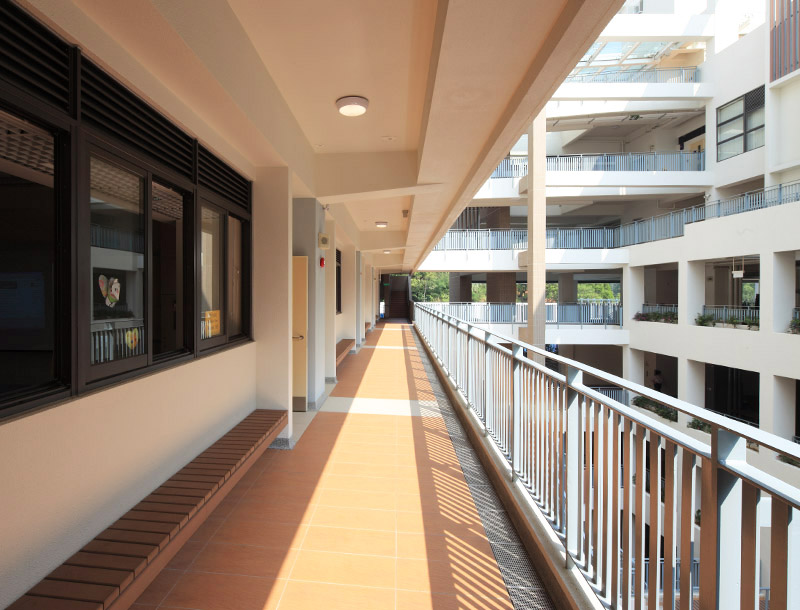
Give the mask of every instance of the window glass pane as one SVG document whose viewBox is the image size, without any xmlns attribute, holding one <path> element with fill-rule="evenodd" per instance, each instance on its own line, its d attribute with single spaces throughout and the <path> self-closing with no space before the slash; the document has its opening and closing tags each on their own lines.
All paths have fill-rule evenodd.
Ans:
<svg viewBox="0 0 800 610">
<path fill-rule="evenodd" d="M 242 222 L 233 216 L 228 216 L 228 272 L 227 276 L 228 288 L 228 336 L 234 336 L 242 333 L 242 292 L 243 270 L 242 249 L 243 245 L 242 238 Z"/>
<path fill-rule="evenodd" d="M 153 181 L 152 190 L 152 254 L 153 258 L 152 279 L 152 317 L 153 352 L 155 356 L 185 349 L 184 327 L 184 194 Z"/>
<path fill-rule="evenodd" d="M 763 126 L 765 121 L 765 111 L 764 106 L 747 113 L 747 128 L 748 130 L 752 129 L 756 127 Z"/>
<path fill-rule="evenodd" d="M 739 115 L 743 114 L 744 110 L 744 98 L 740 98 L 719 108 L 718 111 L 717 122 L 720 123 Z"/>
<path fill-rule="evenodd" d="M 718 127 L 717 134 L 718 141 L 722 141 L 742 134 L 744 130 L 744 122 L 741 117 Z"/>
<path fill-rule="evenodd" d="M 54 141 L 51 135 L 11 115 L 0 112 L 0 242 L 0 400 L 48 384 L 56 379 L 55 303 L 56 227 L 55 201 L 53 185 L 54 165 Z"/>
<path fill-rule="evenodd" d="M 743 137 L 739 137 L 719 145 L 718 146 L 718 160 L 721 161 L 731 157 L 742 153 Z"/>
<path fill-rule="evenodd" d="M 224 333 L 224 320 L 222 314 L 223 284 L 223 216 L 219 213 L 210 208 L 203 206 L 201 214 L 201 338 L 206 339 L 220 335 Z"/>
<path fill-rule="evenodd" d="M 764 146 L 765 131 L 763 127 L 747 133 L 746 138 L 746 150 L 752 150 Z"/>
<path fill-rule="evenodd" d="M 92 365 L 145 354 L 144 293 L 145 284 L 144 261 L 144 230 L 143 179 L 133 173 L 93 156 L 90 163 L 91 281 L 91 336 L 90 357 Z"/>
</svg>

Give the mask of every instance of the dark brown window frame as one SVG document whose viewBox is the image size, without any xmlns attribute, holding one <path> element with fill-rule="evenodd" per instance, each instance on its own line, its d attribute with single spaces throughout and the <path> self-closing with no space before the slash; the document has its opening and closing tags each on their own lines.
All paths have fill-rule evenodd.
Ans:
<svg viewBox="0 0 800 610">
<path fill-rule="evenodd" d="M 59 105 L 18 81 L 5 79 L 0 71 L 0 110 L 16 115 L 52 133 L 55 139 L 55 166 L 54 187 L 57 221 L 56 319 L 57 367 L 57 383 L 0 399 L 0 423 L 121 383 L 241 345 L 252 340 L 252 220 L 251 215 L 252 183 L 246 182 L 246 202 L 243 178 L 239 178 L 239 201 L 229 201 L 201 184 L 198 175 L 198 152 L 201 146 L 195 139 L 193 147 L 194 170 L 191 178 L 164 165 L 141 150 L 81 120 L 81 52 L 75 45 L 69 45 L 68 76 L 70 85 L 68 105 Z M 117 164 L 128 164 L 146 172 L 146 269 L 152 265 L 150 186 L 153 180 L 184 193 L 186 200 L 185 209 L 193 216 L 185 222 L 192 232 L 193 256 L 185 262 L 192 273 L 184 273 L 185 350 L 153 357 L 151 332 L 147 333 L 148 348 L 145 365 L 112 370 L 109 366 L 107 375 L 97 376 L 89 373 L 89 319 L 82 320 L 79 304 L 88 300 L 86 279 L 89 274 L 90 232 L 88 216 L 89 151 L 99 151 L 101 156 Z M 235 336 L 225 335 L 225 341 L 211 346 L 200 346 L 198 317 L 199 303 L 196 276 L 199 271 L 197 219 L 198 202 L 202 198 L 207 199 L 226 212 L 242 222 L 242 332 Z M 29 26 L 54 37 L 50 30 L 22 11 L 17 11 Z M 146 277 L 146 319 L 152 320 L 151 278 Z M 229 175 L 238 175 L 231 167 Z"/>
</svg>

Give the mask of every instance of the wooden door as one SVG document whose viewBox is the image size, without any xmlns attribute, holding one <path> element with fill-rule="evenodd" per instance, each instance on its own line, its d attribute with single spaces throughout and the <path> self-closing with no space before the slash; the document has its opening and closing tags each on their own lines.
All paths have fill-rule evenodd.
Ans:
<svg viewBox="0 0 800 610">
<path fill-rule="evenodd" d="M 292 313 L 293 379 L 293 411 L 307 411 L 307 359 L 308 301 L 308 256 L 293 256 L 293 290 Z"/>
</svg>

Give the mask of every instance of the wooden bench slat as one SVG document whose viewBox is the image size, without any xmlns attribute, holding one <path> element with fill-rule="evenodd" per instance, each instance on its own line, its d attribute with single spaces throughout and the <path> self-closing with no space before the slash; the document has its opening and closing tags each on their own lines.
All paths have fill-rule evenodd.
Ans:
<svg viewBox="0 0 800 610">
<path fill-rule="evenodd" d="M 46 578 L 29 590 L 28 595 L 70 600 L 101 603 L 106 608 L 119 594 L 118 587 L 71 582 L 56 580 L 50 580 Z"/>
<path fill-rule="evenodd" d="M 159 550 L 158 546 L 130 543 L 108 541 L 95 539 L 85 545 L 82 550 L 86 552 L 98 553 L 128 557 L 136 557 L 145 558 L 149 561 L 153 559 Z"/>
<path fill-rule="evenodd" d="M 133 530 L 111 529 L 107 529 L 100 533 L 96 538 L 96 540 L 142 544 L 157 546 L 162 549 L 169 542 L 170 538 L 169 533 L 163 533 L 145 532 Z"/>
<path fill-rule="evenodd" d="M 173 523 L 156 522 L 125 519 L 121 519 L 109 526 L 109 529 L 116 529 L 130 531 L 137 531 L 164 534 L 168 535 L 172 537 L 178 532 L 180 528 L 179 524 Z"/>
<path fill-rule="evenodd" d="M 82 583 L 111 586 L 117 587 L 121 589 L 126 588 L 133 580 L 135 574 L 131 571 L 113 570 L 98 568 L 92 568 L 80 566 L 65 565 L 61 565 L 48 575 L 47 578 L 53 580 L 61 580 Z"/>
<path fill-rule="evenodd" d="M 6 610 L 102 610 L 103 606 L 101 603 L 70 600 L 25 595 L 13 603 Z"/>
<path fill-rule="evenodd" d="M 144 498 L 143 502 L 148 503 L 153 503 L 180 504 L 190 506 L 201 506 L 204 502 L 204 496 L 193 495 L 195 496 L 176 494 L 174 495 L 160 494 L 157 489 L 154 493 Z"/>
<path fill-rule="evenodd" d="M 286 412 L 260 410 L 249 415 L 90 542 L 9 607 L 13 610 L 95 610 L 127 608 L 152 580 L 176 550 L 196 529 L 197 523 L 182 530 L 201 508 L 204 516 L 228 493 L 227 488 L 214 500 L 215 495 L 232 478 L 237 482 L 253 461 L 250 454 L 261 455 L 289 417 Z M 169 546 L 164 555 L 159 554 Z"/>
<path fill-rule="evenodd" d="M 188 515 L 179 515 L 168 513 L 132 510 L 125 514 L 122 518 L 131 520 L 148 521 L 167 523 L 174 523 L 183 526 L 188 520 Z"/>
<path fill-rule="evenodd" d="M 75 565 L 87 567 L 92 567 L 132 571 L 137 575 L 147 566 L 147 558 L 114 555 L 110 554 L 79 552 L 74 555 L 64 562 L 67 565 Z"/>
</svg>

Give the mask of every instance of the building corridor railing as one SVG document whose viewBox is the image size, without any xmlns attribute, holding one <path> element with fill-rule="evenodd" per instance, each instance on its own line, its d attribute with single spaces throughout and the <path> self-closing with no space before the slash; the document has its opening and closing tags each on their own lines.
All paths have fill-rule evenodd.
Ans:
<svg viewBox="0 0 800 610">
<path fill-rule="evenodd" d="M 705 152 L 678 151 L 680 152 L 640 152 L 618 153 L 583 154 L 548 156 L 546 160 L 546 171 L 567 171 L 582 172 L 609 171 L 613 172 L 622 171 L 634 172 L 645 171 L 703 171 L 705 167 Z"/>
<path fill-rule="evenodd" d="M 425 304 L 435 310 L 474 324 L 528 324 L 528 308 L 527 303 L 470 302 L 429 302 Z M 593 300 L 576 303 L 546 303 L 546 324 L 583 325 L 620 325 L 622 318 L 622 307 L 618 301 L 602 300 Z"/>
<path fill-rule="evenodd" d="M 692 607 L 697 598 L 701 608 L 757 607 L 761 587 L 769 586 L 770 603 L 779 608 L 797 607 L 796 585 L 789 580 L 800 573 L 800 489 L 763 469 L 771 455 L 800 461 L 800 448 L 793 442 L 615 376 L 448 315 L 422 302 L 415 304 L 415 326 L 468 409 L 467 415 L 472 425 L 494 445 L 493 461 L 505 471 L 514 498 L 548 522 L 571 565 L 578 567 L 602 603 L 621 608 L 655 608 Z M 696 438 L 662 420 L 624 405 L 583 384 L 583 375 L 590 375 L 605 385 L 619 387 L 705 423 L 710 431 L 708 440 Z M 664 482 L 664 502 L 649 501 L 646 491 L 650 479 Z M 762 553 L 770 553 L 769 583 L 761 581 Z M 749 445 L 759 447 L 759 466 L 749 462 Z M 646 586 L 646 580 L 679 584 L 675 587 Z M 678 565 L 691 566 L 698 559 L 700 568 L 678 571 Z M 559 364 L 560 373 L 545 366 L 545 360 Z M 760 538 L 768 538 L 769 545 L 761 545 Z"/>
<path fill-rule="evenodd" d="M 758 322 L 760 318 L 760 308 L 756 306 L 703 305 L 703 316 L 712 316 L 713 321 L 726 323 L 730 320 L 735 319 L 741 324 L 744 324 L 746 320 L 753 320 Z"/>
<path fill-rule="evenodd" d="M 503 159 L 491 175 L 491 178 L 519 178 L 528 174 L 528 161 L 527 156 L 520 155 L 518 156 L 509 156 Z"/>
<path fill-rule="evenodd" d="M 608 70 L 602 70 L 598 72 L 573 74 L 565 79 L 564 83 L 641 83 L 645 84 L 662 83 L 693 83 L 699 81 L 699 71 L 697 67 L 685 67 L 632 70 L 634 69 L 612 71 Z"/>
<path fill-rule="evenodd" d="M 748 192 L 724 199 L 617 226 L 605 227 L 550 227 L 546 229 L 546 247 L 558 249 L 608 249 L 624 247 L 684 236 L 685 225 L 800 201 L 800 180 Z M 527 229 L 494 229 L 474 231 L 448 231 L 435 247 L 434 251 L 472 249 L 527 249 Z M 481 238 L 477 233 L 487 233 Z M 468 233 L 476 235 L 460 235 Z"/>
</svg>

